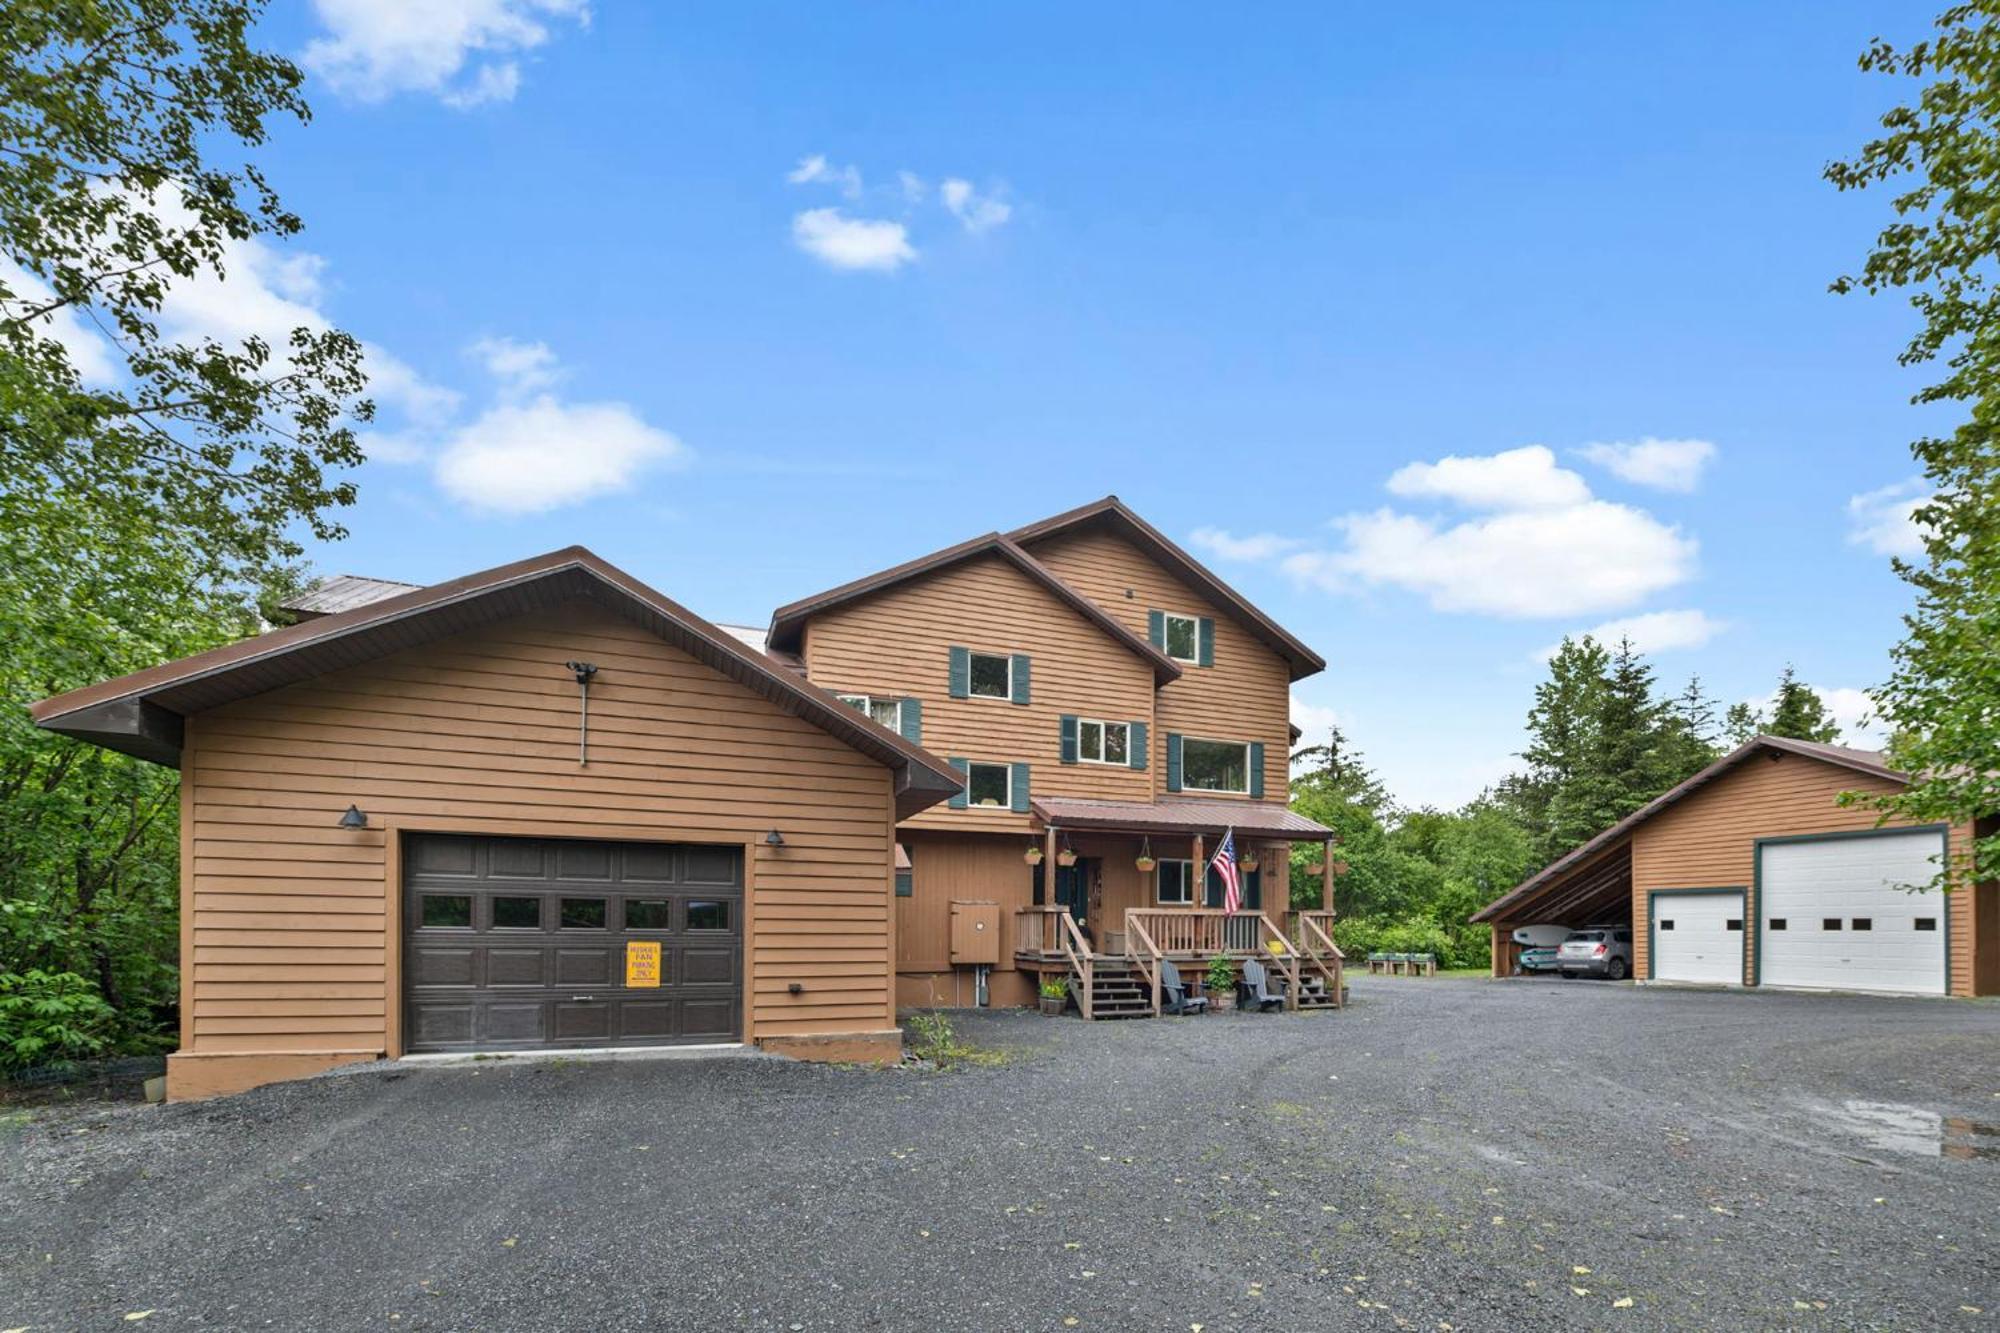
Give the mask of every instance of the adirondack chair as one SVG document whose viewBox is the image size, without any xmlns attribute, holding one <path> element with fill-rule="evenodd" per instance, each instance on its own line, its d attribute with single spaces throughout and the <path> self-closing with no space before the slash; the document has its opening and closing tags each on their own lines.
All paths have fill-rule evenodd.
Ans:
<svg viewBox="0 0 2000 1333">
<path fill-rule="evenodd" d="M 1267 972 L 1263 964 L 1255 959 L 1246 959 L 1242 966 L 1242 978 L 1239 984 L 1239 1008 L 1254 1006 L 1261 1011 L 1285 1004 L 1282 992 L 1271 989 Z"/>
<path fill-rule="evenodd" d="M 1162 960 L 1161 973 L 1162 1007 L 1164 1012 L 1172 1014 L 1198 1014 L 1206 1012 L 1209 1006 L 1208 998 L 1200 995 L 1191 995 L 1176 966 L 1171 960 Z"/>
</svg>

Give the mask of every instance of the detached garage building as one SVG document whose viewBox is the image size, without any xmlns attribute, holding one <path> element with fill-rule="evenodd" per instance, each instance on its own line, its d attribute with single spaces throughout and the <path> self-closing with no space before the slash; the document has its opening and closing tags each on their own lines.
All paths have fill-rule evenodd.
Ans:
<svg viewBox="0 0 2000 1333">
<path fill-rule="evenodd" d="M 56 698 L 33 708 L 38 725 L 182 770 L 181 1032 L 167 1087 L 176 1100 L 226 1093 L 348 1062 L 410 1053 L 751 1042 L 802 1056 L 884 1060 L 900 1053 L 893 990 L 894 824 L 962 789 L 949 765 L 579 547 L 366 604 Z"/>
<path fill-rule="evenodd" d="M 1512 930 L 1527 925 L 1631 924 L 1636 977 L 1646 980 L 1967 996 L 2000 993 L 2000 888 L 1990 883 L 1917 893 L 1905 886 L 1928 884 L 1947 855 L 1965 851 L 1975 831 L 1968 825 L 1876 825 L 1876 811 L 1837 804 L 1842 791 L 1893 792 L 1907 781 L 1875 752 L 1767 736 L 1752 740 L 1522 883 L 1472 918 L 1493 924 L 1493 974 L 1512 974 L 1519 951 Z"/>
</svg>

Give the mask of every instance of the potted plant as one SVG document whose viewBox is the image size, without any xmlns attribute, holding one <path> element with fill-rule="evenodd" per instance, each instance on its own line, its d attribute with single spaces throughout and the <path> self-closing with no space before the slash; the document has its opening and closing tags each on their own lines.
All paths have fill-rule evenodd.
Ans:
<svg viewBox="0 0 2000 1333">
<path fill-rule="evenodd" d="M 1155 868 L 1157 863 L 1150 851 L 1150 843 L 1148 839 L 1143 841 L 1141 850 L 1135 861 L 1135 868 L 1142 874 L 1151 873 Z"/>
<path fill-rule="evenodd" d="M 1253 847 L 1247 851 L 1239 860 L 1240 869 L 1246 873 L 1254 872 L 1258 870 L 1260 863 L 1260 859 Z"/>
<path fill-rule="evenodd" d="M 1304 871 L 1310 877 L 1316 878 L 1323 875 L 1326 867 L 1324 861 L 1317 856 L 1313 856 L 1308 858 L 1304 865 Z"/>
<path fill-rule="evenodd" d="M 1217 955 L 1210 958 L 1206 971 L 1206 994 L 1212 1011 L 1232 1008 L 1235 1000 L 1236 970 L 1234 963 L 1225 956 Z"/>
<path fill-rule="evenodd" d="M 1043 1014 L 1051 1017 L 1060 1016 L 1064 1009 L 1068 995 L 1068 983 L 1066 978 L 1044 977 L 1039 984 L 1039 1008 Z"/>
<path fill-rule="evenodd" d="M 1058 865 L 1065 868 L 1073 867 L 1078 859 L 1077 854 L 1072 848 L 1065 846 L 1057 854 Z"/>
<path fill-rule="evenodd" d="M 1039 866 L 1044 858 L 1044 850 L 1038 845 L 1031 842 L 1024 853 L 1023 860 L 1030 867 Z"/>
<path fill-rule="evenodd" d="M 1331 866 L 1332 872 L 1337 876 L 1347 873 L 1349 866 L 1347 862 L 1343 860 L 1335 860 Z"/>
</svg>

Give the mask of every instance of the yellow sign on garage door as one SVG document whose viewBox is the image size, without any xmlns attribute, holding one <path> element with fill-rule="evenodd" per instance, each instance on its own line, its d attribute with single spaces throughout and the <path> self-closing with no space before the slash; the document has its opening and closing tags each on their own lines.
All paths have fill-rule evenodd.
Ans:
<svg viewBox="0 0 2000 1333">
<path fill-rule="evenodd" d="M 661 985 L 662 963 L 662 943 L 658 941 L 628 941 L 626 949 L 626 986 L 637 988 L 656 988 Z"/>
</svg>

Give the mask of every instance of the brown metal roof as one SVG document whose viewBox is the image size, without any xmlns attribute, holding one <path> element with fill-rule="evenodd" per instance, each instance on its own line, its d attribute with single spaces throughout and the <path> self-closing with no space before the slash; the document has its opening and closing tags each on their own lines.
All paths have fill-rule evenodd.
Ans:
<svg viewBox="0 0 2000 1333">
<path fill-rule="evenodd" d="M 1333 831 L 1278 804 L 1189 799 L 1151 802 L 1045 797 L 1032 800 L 1032 813 L 1044 823 L 1064 828 L 1141 832 L 1221 834 L 1232 827 L 1238 834 L 1318 840 L 1331 837 Z"/>
<path fill-rule="evenodd" d="M 1289 662 L 1293 681 L 1325 670 L 1325 660 L 1261 611 L 1209 569 L 1126 506 L 1115 494 L 1100 500 L 1017 529 L 1006 535 L 1024 547 L 1081 527 L 1106 527 L 1131 540 L 1172 572 L 1213 599 L 1238 622 Z"/>
<path fill-rule="evenodd" d="M 1757 753 L 1791 753 L 1847 768 L 1867 775 L 1896 782 L 1908 782 L 1908 775 L 1885 765 L 1881 752 L 1766 735 L 1755 737 L 1539 871 L 1469 918 L 1475 922 L 1494 921 L 1556 880 L 1626 840 L 1638 825 L 1727 773 Z"/>
<path fill-rule="evenodd" d="M 38 702 L 29 708 L 35 724 L 162 764 L 178 764 L 183 717 L 496 621 L 579 599 L 595 602 L 650 630 L 679 649 L 895 771 L 899 819 L 929 807 L 962 789 L 962 778 L 944 761 L 879 724 L 578 545 L 314 619 Z"/>
<path fill-rule="evenodd" d="M 313 588 L 279 603 L 280 608 L 303 618 L 335 614 L 404 594 L 421 586 L 407 582 L 341 573 L 328 578 Z"/>
<path fill-rule="evenodd" d="M 1157 684 L 1164 684 L 1181 676 L 1180 666 L 1145 639 L 1138 636 L 1008 538 L 998 533 L 989 533 L 784 606 L 774 612 L 766 644 L 772 653 L 799 652 L 805 625 L 811 616 L 970 559 L 993 556 L 1003 559 L 1041 585 L 1153 669 Z"/>
</svg>

